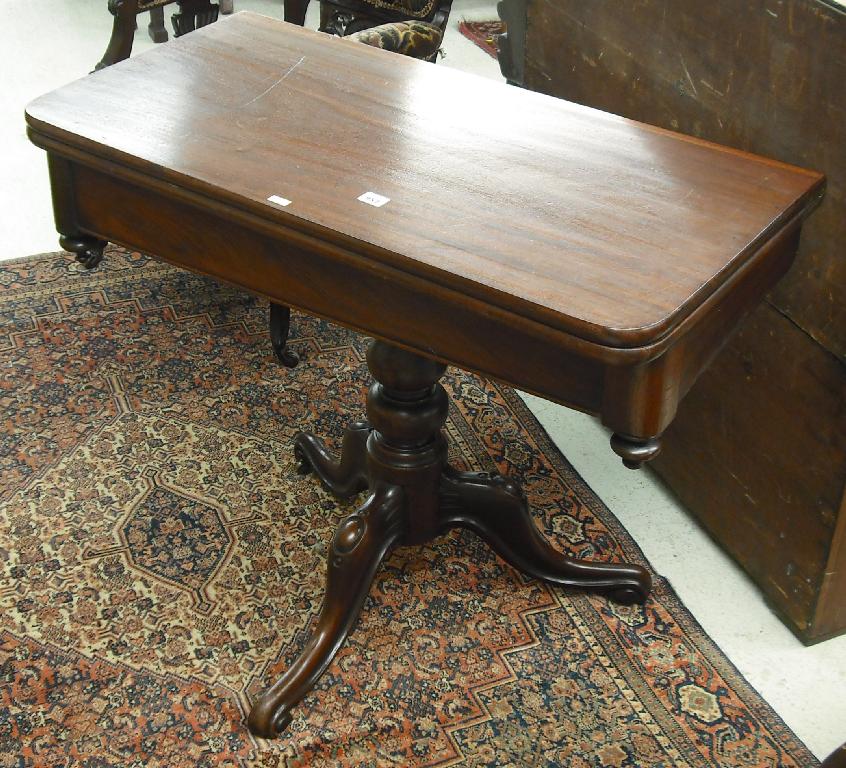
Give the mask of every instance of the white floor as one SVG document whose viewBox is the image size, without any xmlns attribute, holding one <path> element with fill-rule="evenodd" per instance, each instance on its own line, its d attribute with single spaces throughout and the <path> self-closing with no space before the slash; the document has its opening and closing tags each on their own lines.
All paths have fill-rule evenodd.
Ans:
<svg viewBox="0 0 846 768">
<path fill-rule="evenodd" d="M 846 636 L 805 649 L 767 608 L 755 586 L 722 553 L 650 473 L 626 471 L 609 448 L 605 432 L 593 419 L 532 397 L 525 398 L 565 454 L 640 544 L 657 571 L 669 579 L 687 606 L 745 676 L 819 757 L 824 757 L 846 739 Z M 5 37 L 1 53 L 3 78 L 0 118 L 0 214 L 2 221 L 0 260 L 58 249 L 43 153 L 29 144 L 24 131 L 23 109 L 29 99 L 87 73 L 102 55 L 112 25 L 104 0 L 1 0 L 0 21 Z M 495 19 L 495 0 L 454 0 L 451 26 L 444 45 L 447 55 L 438 66 L 454 67 L 501 80 L 496 62 L 460 36 L 456 26 L 461 19 Z M 252 10 L 281 18 L 282 0 L 235 0 L 236 10 Z M 143 16 L 135 47 L 136 53 L 151 48 Z M 308 27 L 316 25 L 317 2 L 310 4 Z"/>
</svg>

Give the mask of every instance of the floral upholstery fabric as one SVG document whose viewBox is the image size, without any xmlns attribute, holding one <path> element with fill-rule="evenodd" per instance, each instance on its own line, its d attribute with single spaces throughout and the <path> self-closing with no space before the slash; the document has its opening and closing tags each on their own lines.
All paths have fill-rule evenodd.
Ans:
<svg viewBox="0 0 846 768">
<path fill-rule="evenodd" d="M 422 19 L 431 15 L 436 4 L 435 0 L 364 0 L 365 3 L 379 9 L 400 13 L 411 18 Z"/>
<path fill-rule="evenodd" d="M 442 31 L 437 27 L 428 23 L 416 21 L 405 21 L 385 24 L 357 32 L 348 36 L 348 39 L 401 54 L 420 59 L 428 59 L 434 57 L 439 49 L 443 35 Z"/>
</svg>

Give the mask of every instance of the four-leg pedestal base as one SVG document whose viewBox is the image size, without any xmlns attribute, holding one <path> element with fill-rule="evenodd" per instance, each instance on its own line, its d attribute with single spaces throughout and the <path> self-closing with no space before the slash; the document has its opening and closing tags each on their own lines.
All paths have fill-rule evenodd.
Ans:
<svg viewBox="0 0 846 768">
<path fill-rule="evenodd" d="M 369 494 L 360 508 L 340 524 L 329 547 L 325 598 L 313 633 L 297 660 L 256 702 L 249 715 L 249 729 L 258 736 L 274 738 L 290 723 L 292 710 L 311 689 L 333 659 L 355 623 L 380 563 L 394 545 L 421 544 L 454 527 L 466 527 L 485 539 L 501 557 L 528 574 L 553 584 L 598 592 L 625 604 L 645 601 L 652 583 L 646 570 L 636 565 L 593 563 L 570 559 L 551 546 L 534 526 L 525 498 L 516 483 L 494 474 L 457 472 L 446 464 L 446 444 L 441 432 L 447 413 L 447 392 L 437 383 L 445 366 L 377 341 L 368 350 L 368 364 L 375 380 L 369 391 L 367 407 L 368 421 L 354 424 L 346 430 L 340 458 L 336 460 L 317 437 L 302 433 L 295 440 L 295 451 L 303 471 L 313 471 L 328 490 L 343 498 L 369 488 Z"/>
</svg>

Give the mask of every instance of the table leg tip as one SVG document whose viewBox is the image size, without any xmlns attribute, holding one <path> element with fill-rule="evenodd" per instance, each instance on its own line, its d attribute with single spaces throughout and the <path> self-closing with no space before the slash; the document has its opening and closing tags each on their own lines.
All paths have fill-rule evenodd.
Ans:
<svg viewBox="0 0 846 768">
<path fill-rule="evenodd" d="M 260 701 L 252 709 L 248 717 L 248 728 L 252 734 L 261 738 L 270 739 L 278 738 L 291 724 L 293 717 L 290 709 L 284 707 L 275 712 L 265 709 Z"/>
</svg>

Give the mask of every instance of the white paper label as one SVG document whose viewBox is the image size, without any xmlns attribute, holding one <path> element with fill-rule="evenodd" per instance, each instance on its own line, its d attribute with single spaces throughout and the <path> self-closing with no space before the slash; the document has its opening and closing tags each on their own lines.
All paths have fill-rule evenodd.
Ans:
<svg viewBox="0 0 846 768">
<path fill-rule="evenodd" d="M 371 191 L 370 191 L 363 194 L 357 198 L 360 201 L 375 207 L 381 207 L 390 201 L 390 198 L 383 196 Z"/>
<path fill-rule="evenodd" d="M 282 206 L 287 206 L 292 202 L 285 198 L 278 195 L 272 195 L 267 198 L 268 201 L 276 204 Z"/>
</svg>

